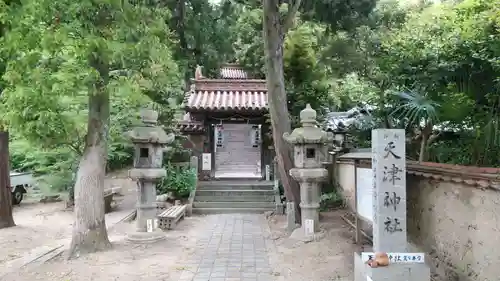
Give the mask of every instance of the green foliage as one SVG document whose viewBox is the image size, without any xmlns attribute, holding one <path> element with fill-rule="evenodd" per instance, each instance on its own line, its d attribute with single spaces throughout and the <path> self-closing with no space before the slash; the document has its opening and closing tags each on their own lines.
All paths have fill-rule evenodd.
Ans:
<svg viewBox="0 0 500 281">
<path fill-rule="evenodd" d="M 344 200 L 340 193 L 336 191 L 335 191 L 327 193 L 323 193 L 320 198 L 320 209 L 323 210 L 327 210 L 329 209 L 343 207 L 344 205 Z"/>
<path fill-rule="evenodd" d="M 179 166 L 173 165 L 168 163 L 164 166 L 167 171 L 167 177 L 162 180 L 157 186 L 157 194 L 165 194 L 169 192 L 172 192 L 176 198 L 185 198 L 189 197 L 190 192 L 196 188 L 197 177 L 197 173 L 194 169 L 186 168 Z"/>
<path fill-rule="evenodd" d="M 162 180 L 157 186 L 157 194 L 164 194 L 170 192 L 172 192 L 176 198 L 184 198 L 188 197 L 190 192 L 196 188 L 197 180 L 197 173 L 195 170 L 188 168 L 189 161 L 192 154 L 190 150 L 183 147 L 183 143 L 187 140 L 185 136 L 179 136 L 169 145 L 168 150 L 164 155 L 164 167 L 167 171 L 167 177 Z"/>
<path fill-rule="evenodd" d="M 10 146 L 11 166 L 13 170 L 28 171 L 33 171 L 40 181 L 40 185 L 45 185 L 56 191 L 62 191 L 72 186 L 73 182 L 73 174 L 76 170 L 81 154 L 81 150 L 80 143 L 62 143 L 56 147 L 46 147 L 43 143 L 30 141 L 23 137 L 23 135 L 16 131 L 11 131 L 13 135 Z M 133 147 L 131 142 L 124 134 L 138 119 L 138 113 L 148 99 L 144 96 L 144 100 L 132 101 L 126 96 L 121 96 L 117 94 L 112 100 L 112 112 L 109 138 L 108 161 L 108 171 L 124 168 L 130 166 L 133 160 Z M 85 120 L 82 120 L 81 127 L 85 127 Z"/>
<path fill-rule="evenodd" d="M 13 139 L 10 145 L 10 151 L 11 169 L 19 171 L 30 171 L 34 172 L 34 176 L 38 178 L 39 184 L 43 190 L 64 191 L 71 187 L 73 183 L 73 174 L 78 163 L 79 158 L 74 151 L 66 147 L 50 149 L 44 149 L 31 143 L 24 139 Z"/>
<path fill-rule="evenodd" d="M 98 93 L 96 88 L 101 87 L 101 91 L 110 96 L 110 119 L 103 122 L 108 125 L 105 134 L 108 144 L 108 169 L 121 168 L 132 163 L 131 142 L 123 135 L 137 120 L 139 109 L 149 104 L 161 103 L 164 126 L 172 126 L 172 116 L 169 101 L 177 98 L 182 92 L 182 81 L 171 48 L 174 44 L 166 22 L 171 17 L 167 8 L 124 1 L 91 1 L 75 2 L 63 0 L 24 2 L 2 14 L 1 20 L 8 28 L 1 40 L 0 49 L 5 67 L 3 79 L 5 87 L 0 98 L 0 120 L 8 124 L 13 136 L 12 147 L 12 166 L 24 170 L 33 170 L 58 186 L 64 186 L 73 179 L 72 175 L 83 151 L 87 132 L 88 96 Z"/>
<path fill-rule="evenodd" d="M 190 161 L 190 157 L 192 154 L 191 150 L 189 149 L 184 148 L 183 144 L 187 141 L 189 141 L 188 137 L 186 136 L 178 135 L 180 136 L 176 136 L 176 137 L 172 143 L 168 145 L 168 150 L 164 155 L 164 162 L 167 163 L 180 163 L 184 162 L 185 163 Z"/>
<path fill-rule="evenodd" d="M 396 116 L 397 119 L 403 119 L 407 120 L 407 123 L 411 125 L 425 123 L 436 124 L 439 118 L 438 117 L 436 107 L 440 106 L 431 100 L 420 94 L 415 92 L 402 92 L 397 94 L 404 102 L 394 110 L 392 114 Z"/>
<path fill-rule="evenodd" d="M 108 141 L 108 170 L 119 169 L 132 163 L 132 144 L 123 134 L 135 124 L 140 107 L 150 105 L 160 112 L 160 122 L 167 131 L 172 131 L 173 119 L 186 82 L 192 76 L 196 64 L 203 65 L 205 76 L 214 77 L 219 63 L 236 61 L 246 67 L 258 78 L 265 77 L 261 2 L 252 0 L 224 1 L 214 6 L 207 0 L 168 0 L 160 4 L 102 0 L 77 2 L 67 0 L 15 1 L 0 0 L 0 117 L 0 125 L 7 125 L 11 135 L 11 163 L 14 170 L 34 170 L 42 181 L 56 190 L 63 190 L 72 185 L 73 176 L 83 149 L 87 130 L 88 96 L 95 93 L 95 86 L 104 80 L 111 100 Z M 355 106 L 369 105 L 376 108 L 371 119 L 355 130 L 356 143 L 366 144 L 372 127 L 406 127 L 410 139 L 420 140 L 424 120 L 431 120 L 434 126 L 427 148 L 429 161 L 463 164 L 500 166 L 500 0 L 466 0 L 459 3 L 417 4 L 393 0 L 371 1 L 345 2 L 323 0 L 304 2 L 284 42 L 284 68 L 290 115 L 295 123 L 299 112 L 308 102 L 321 113 L 324 107 L 343 112 Z M 164 187 L 181 186 L 179 193 L 184 194 L 188 188 L 182 178 L 189 178 L 188 171 L 172 171 Z M 166 156 L 166 162 L 188 161 L 189 152 L 182 148 L 179 138 Z M 418 157 L 418 146 L 411 142 L 407 148 L 410 159 Z"/>
<path fill-rule="evenodd" d="M 406 127 L 410 139 L 419 140 L 431 131 L 429 142 L 425 144 L 431 161 L 445 162 L 459 164 L 499 166 L 500 134 L 498 127 L 500 92 L 498 59 L 500 51 L 499 1 L 465 0 L 457 4 L 448 2 L 421 6 L 400 6 L 396 9 L 387 9 L 395 3 L 381 3 L 370 17 L 371 21 L 364 27 L 358 27 L 352 36 L 341 33 L 334 34 L 331 48 L 325 48 L 326 63 L 331 65 L 330 71 L 337 77 L 335 93 L 344 110 L 360 102 L 376 106 L 374 127 Z M 407 150 L 411 159 L 417 157 L 418 146 L 410 142 Z M 419 93 L 407 95 L 393 95 L 401 92 Z"/>
<path fill-rule="evenodd" d="M 193 77 L 196 65 L 198 64 L 204 67 L 204 75 L 208 77 L 215 77 L 218 73 L 218 67 L 221 63 L 228 62 L 233 58 L 233 52 L 232 41 L 227 39 L 231 37 L 231 30 L 226 27 L 230 26 L 237 18 L 234 13 L 233 7 L 229 3 L 225 3 L 215 6 L 208 0 L 168 0 L 164 2 L 171 12 L 172 16 L 168 22 L 170 28 L 173 32 L 174 37 L 178 42 L 173 49 L 174 51 L 174 56 L 182 71 L 185 82 L 189 82 L 189 79 Z"/>
<path fill-rule="evenodd" d="M 235 8 L 239 13 L 237 20 L 231 27 L 232 40 L 234 44 L 235 57 L 238 62 L 249 70 L 251 74 L 257 78 L 264 78 L 265 69 L 264 68 L 265 61 L 264 54 L 264 47 L 262 39 L 262 27 L 263 29 L 262 21 L 263 11 L 259 8 L 252 8 L 237 6 Z"/>
<path fill-rule="evenodd" d="M 297 125 L 299 112 L 309 103 L 322 114 L 323 108 L 333 105 L 335 101 L 330 94 L 332 82 L 328 79 L 325 66 L 318 63 L 322 46 L 320 40 L 324 34 L 326 27 L 317 23 L 301 22 L 287 34 L 284 45 L 284 64 L 285 84 L 288 102 L 288 109 L 294 125 Z M 256 78 L 264 78 L 264 48 L 262 39 L 262 19 L 263 13 L 261 8 L 239 7 L 241 13 L 232 28 L 236 60 L 249 69 Z"/>
<path fill-rule="evenodd" d="M 321 0 L 309 1 L 303 0 L 301 10 L 303 18 L 307 20 L 314 20 L 328 24 L 329 28 L 335 31 L 340 30 L 351 30 L 367 20 L 368 16 L 374 8 L 377 1 L 373 0 L 340 1 L 332 0 Z"/>
<path fill-rule="evenodd" d="M 289 113 L 295 120 L 295 125 L 299 125 L 298 118 L 300 111 L 304 109 L 308 103 L 322 115 L 323 109 L 330 106 L 334 103 L 329 93 L 331 86 L 327 78 L 325 69 L 318 63 L 318 59 L 319 43 L 315 38 L 324 31 L 320 26 L 309 24 L 304 24 L 289 32 L 285 42 L 284 65 L 285 79 L 287 82 L 287 98 Z"/>
</svg>

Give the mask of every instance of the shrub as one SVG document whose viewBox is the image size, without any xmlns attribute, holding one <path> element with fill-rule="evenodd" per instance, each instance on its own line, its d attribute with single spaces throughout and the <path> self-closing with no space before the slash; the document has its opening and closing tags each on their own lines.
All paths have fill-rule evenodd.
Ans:
<svg viewBox="0 0 500 281">
<path fill-rule="evenodd" d="M 339 193 L 335 191 L 333 192 L 325 193 L 321 195 L 320 200 L 320 209 L 323 210 L 331 209 L 336 208 L 343 207 L 344 203 L 344 201 L 340 193 Z"/>
<path fill-rule="evenodd" d="M 167 171 L 167 175 L 157 186 L 157 194 L 164 194 L 172 191 L 176 199 L 185 198 L 189 197 L 190 192 L 195 189 L 196 185 L 197 177 L 196 171 L 194 169 L 179 167 L 168 164 L 164 167 Z"/>
</svg>

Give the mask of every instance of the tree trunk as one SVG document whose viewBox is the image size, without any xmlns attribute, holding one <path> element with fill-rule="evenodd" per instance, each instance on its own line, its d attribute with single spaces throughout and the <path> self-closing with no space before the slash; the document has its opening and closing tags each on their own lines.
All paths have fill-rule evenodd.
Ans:
<svg viewBox="0 0 500 281">
<path fill-rule="evenodd" d="M 10 182 L 9 152 L 9 135 L 7 131 L 0 131 L 0 229 L 15 226 L 14 220 L 13 220 L 11 191 Z"/>
<path fill-rule="evenodd" d="M 264 17 L 263 21 L 264 27 L 264 40 L 265 48 L 267 77 L 268 99 L 270 116 L 272 128 L 274 145 L 277 158 L 279 175 L 283 186 L 285 195 L 287 200 L 295 202 L 296 222 L 301 223 L 300 209 L 299 207 L 300 199 L 300 190 L 297 182 L 292 179 L 288 173 L 289 170 L 293 168 L 292 151 L 289 144 L 284 141 L 283 134 L 291 131 L 291 121 L 288 113 L 286 92 L 285 91 L 283 67 L 283 38 L 284 40 L 283 28 L 280 21 L 279 0 L 264 0 L 263 8 L 264 10 Z"/>
<path fill-rule="evenodd" d="M 104 182 L 107 154 L 107 138 L 109 130 L 110 105 L 109 94 L 104 85 L 99 85 L 95 93 L 89 93 L 89 102 L 88 127 L 85 146 L 82 158 L 80 161 L 74 191 L 74 200 L 75 220 L 73 228 L 71 247 L 70 246 L 69 257 L 77 257 L 82 254 L 108 249 L 112 246 L 108 238 L 105 220 L 104 195 Z"/>
<path fill-rule="evenodd" d="M 428 122 L 426 122 L 426 124 L 424 128 L 422 129 L 421 134 L 420 150 L 419 155 L 419 162 L 423 162 L 427 160 L 426 154 L 427 152 L 428 141 L 430 136 L 432 132 L 432 124 L 431 124 Z"/>
</svg>

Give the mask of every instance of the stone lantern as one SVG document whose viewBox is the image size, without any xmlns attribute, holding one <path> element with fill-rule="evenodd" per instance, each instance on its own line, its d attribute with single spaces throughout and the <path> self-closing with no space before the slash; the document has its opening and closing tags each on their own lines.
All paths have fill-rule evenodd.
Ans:
<svg viewBox="0 0 500 281">
<path fill-rule="evenodd" d="M 333 141 L 334 152 L 341 152 L 345 150 L 346 149 L 347 139 L 347 131 L 343 128 L 338 128 L 333 131 L 334 138 Z"/>
<path fill-rule="evenodd" d="M 138 188 L 137 210 L 136 223 L 137 225 L 136 232 L 128 234 L 128 240 L 135 242 L 150 242 L 159 240 L 165 237 L 162 231 L 155 231 L 156 224 L 157 207 L 155 202 L 156 198 L 156 186 L 157 182 L 166 176 L 166 171 L 162 166 L 164 147 L 173 141 L 175 136 L 172 134 L 168 134 L 160 127 L 156 125 L 158 116 L 158 113 L 153 110 L 145 109 L 141 111 L 142 125 L 135 128 L 128 134 L 135 146 L 133 169 L 129 170 L 129 177 L 137 182 Z"/>
<path fill-rule="evenodd" d="M 290 175 L 300 184 L 300 190 L 301 200 L 300 204 L 301 210 L 301 222 L 302 226 L 301 231 L 305 231 L 305 227 L 307 220 L 312 220 L 314 232 L 317 232 L 319 228 L 320 187 L 319 183 L 325 180 L 328 175 L 328 171 L 322 167 L 325 159 L 324 148 L 326 144 L 333 141 L 332 133 L 328 133 L 318 128 L 316 119 L 317 115 L 316 111 L 307 104 L 306 108 L 300 112 L 300 119 L 302 126 L 293 130 L 291 134 L 286 133 L 282 136 L 286 141 L 294 146 L 294 168 L 289 171 Z"/>
</svg>

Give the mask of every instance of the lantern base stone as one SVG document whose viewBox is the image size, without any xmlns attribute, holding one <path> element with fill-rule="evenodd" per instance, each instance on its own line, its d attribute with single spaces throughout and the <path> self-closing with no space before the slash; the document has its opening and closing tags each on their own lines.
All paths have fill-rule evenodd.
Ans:
<svg viewBox="0 0 500 281">
<path fill-rule="evenodd" d="M 321 240 L 325 235 L 325 233 L 321 231 L 320 232 L 316 232 L 311 235 L 307 235 L 303 225 L 300 227 L 294 230 L 290 236 L 290 238 L 296 240 L 306 243 Z"/>
<path fill-rule="evenodd" d="M 156 230 L 152 232 L 140 232 L 136 231 L 128 234 L 126 239 L 130 242 L 138 244 L 143 244 L 154 243 L 165 239 L 166 237 L 165 233 L 160 230 Z"/>
</svg>

